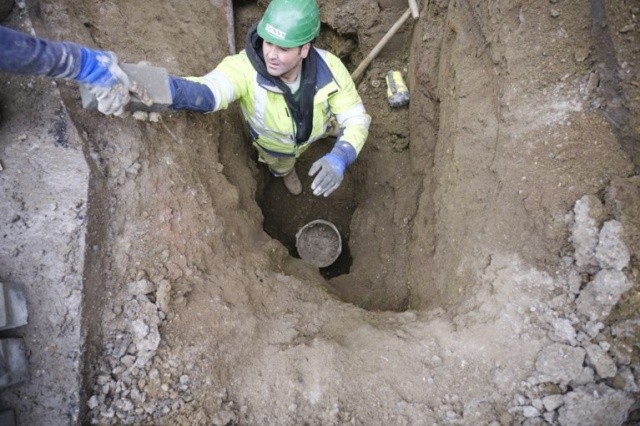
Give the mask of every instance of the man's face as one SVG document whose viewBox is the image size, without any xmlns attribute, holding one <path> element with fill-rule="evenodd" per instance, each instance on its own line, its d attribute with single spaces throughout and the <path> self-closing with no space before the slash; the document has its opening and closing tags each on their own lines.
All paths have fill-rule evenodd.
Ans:
<svg viewBox="0 0 640 426">
<path fill-rule="evenodd" d="M 294 81 L 297 77 L 302 65 L 302 61 L 307 57 L 310 47 L 310 42 L 300 47 L 288 48 L 281 47 L 264 40 L 263 43 L 263 51 L 267 72 L 272 76 L 281 78 L 286 81 Z"/>
</svg>

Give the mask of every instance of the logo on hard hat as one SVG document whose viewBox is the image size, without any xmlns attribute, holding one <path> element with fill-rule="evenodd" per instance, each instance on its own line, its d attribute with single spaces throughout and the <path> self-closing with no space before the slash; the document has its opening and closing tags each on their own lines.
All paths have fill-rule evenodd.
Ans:
<svg viewBox="0 0 640 426">
<path fill-rule="evenodd" d="M 265 24 L 265 31 L 276 37 L 280 39 L 285 39 L 286 35 L 286 32 L 276 28 L 269 24 Z"/>
</svg>

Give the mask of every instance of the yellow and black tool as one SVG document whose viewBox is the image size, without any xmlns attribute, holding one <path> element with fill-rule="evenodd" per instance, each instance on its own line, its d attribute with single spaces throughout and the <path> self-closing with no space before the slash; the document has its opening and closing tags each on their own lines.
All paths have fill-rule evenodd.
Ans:
<svg viewBox="0 0 640 426">
<path fill-rule="evenodd" d="M 409 103 L 410 97 L 408 89 L 403 79 L 402 74 L 398 71 L 389 71 L 386 75 L 387 91 L 387 95 L 389 103 L 392 107 L 398 107 L 406 105 Z"/>
</svg>

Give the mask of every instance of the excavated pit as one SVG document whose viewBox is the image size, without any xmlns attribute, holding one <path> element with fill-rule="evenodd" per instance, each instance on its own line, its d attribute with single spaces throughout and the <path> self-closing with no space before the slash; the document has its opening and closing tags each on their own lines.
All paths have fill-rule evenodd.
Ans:
<svg viewBox="0 0 640 426">
<path fill-rule="evenodd" d="M 637 391 L 640 384 L 637 319 L 639 266 L 640 184 L 631 163 L 597 106 L 602 94 L 593 82 L 598 59 L 589 56 L 590 9 L 581 2 L 438 1 L 422 2 L 420 20 L 407 23 L 370 67 L 357 87 L 373 120 L 369 140 L 339 191 L 327 199 L 311 196 L 306 171 L 333 144 L 331 139 L 317 143 L 297 165 L 305 190 L 294 198 L 257 163 L 237 107 L 212 115 L 166 112 L 159 124 L 109 118 L 80 109 L 75 83 L 61 82 L 59 87 L 17 76 L 3 80 L 2 191 L 7 245 L 1 251 L 2 278 L 35 283 L 26 297 L 40 306 L 26 330 L 34 375 L 28 384 L 2 392 L 2 407 L 15 407 L 21 423 L 176 424 L 535 424 L 632 424 L 638 417 Z M 225 2 L 158 2 L 151 8 L 145 1 L 82 2 L 43 0 L 18 12 L 32 16 L 37 33 L 112 49 L 129 62 L 146 60 L 177 75 L 205 75 L 228 51 Z M 352 69 L 406 9 L 405 1 L 322 1 L 323 32 L 318 44 L 340 53 Z M 343 256 L 332 270 L 314 268 L 296 257 L 294 238 L 301 225 L 318 218 L 334 222 L 343 236 Z M 631 111 L 638 111 L 634 71 L 639 63 L 627 25 L 633 7 L 619 4 L 610 9 L 612 34 L 629 71 L 624 76 Z M 391 68 L 403 72 L 411 93 L 410 107 L 391 109 L 386 100 L 384 76 Z M 264 2 L 234 2 L 236 45 L 242 47 L 244 31 L 264 10 Z M 42 250 L 42 227 L 55 241 Z M 81 314 L 74 309 L 81 295 Z"/>
<path fill-rule="evenodd" d="M 255 198 L 261 208 L 264 218 L 263 224 L 265 232 L 283 244 L 291 256 L 300 258 L 296 245 L 296 235 L 301 228 L 311 221 L 319 219 L 326 220 L 334 224 L 337 228 L 342 238 L 342 250 L 336 261 L 327 267 L 319 268 L 321 274 L 328 280 L 335 277 L 349 273 L 352 262 L 349 243 L 351 218 L 357 206 L 355 196 L 358 186 L 348 174 L 342 184 L 340 189 L 335 192 L 331 198 L 317 197 L 312 194 L 310 188 L 312 178 L 306 175 L 313 161 L 326 153 L 332 146 L 335 141 L 327 139 L 319 142 L 305 153 L 302 159 L 295 164 L 303 186 L 303 193 L 298 196 L 293 196 L 287 192 L 281 180 L 267 176 L 263 193 Z"/>
</svg>

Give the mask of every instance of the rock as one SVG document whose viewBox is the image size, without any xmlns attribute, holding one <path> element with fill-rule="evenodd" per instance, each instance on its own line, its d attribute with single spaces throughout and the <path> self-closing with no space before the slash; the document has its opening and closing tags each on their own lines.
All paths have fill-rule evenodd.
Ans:
<svg viewBox="0 0 640 426">
<path fill-rule="evenodd" d="M 592 338 L 596 337 L 604 327 L 604 323 L 597 321 L 588 321 L 584 326 L 584 331 Z"/>
<path fill-rule="evenodd" d="M 569 291 L 573 294 L 577 295 L 579 292 L 581 288 L 582 283 L 582 279 L 579 273 L 574 269 L 571 269 L 568 276 L 568 281 Z"/>
<path fill-rule="evenodd" d="M 624 26 L 618 31 L 621 33 L 625 33 L 633 31 L 635 28 L 635 24 L 631 24 Z"/>
<path fill-rule="evenodd" d="M 588 57 L 590 53 L 589 49 L 585 48 L 579 48 L 581 49 L 577 49 L 574 53 L 574 59 L 579 63 L 584 62 Z"/>
<path fill-rule="evenodd" d="M 620 391 L 615 390 L 604 385 L 599 385 L 587 388 L 583 388 L 567 393 L 564 398 L 564 406 L 560 408 L 558 421 L 560 425 L 565 426 L 581 425 L 581 426 L 622 425 L 627 418 L 627 414 L 634 402 L 633 398 Z"/>
<path fill-rule="evenodd" d="M 541 399 L 539 398 L 537 398 L 532 400 L 531 405 L 537 409 L 537 410 L 542 411 L 544 407 Z"/>
<path fill-rule="evenodd" d="M 523 406 L 522 409 L 522 413 L 524 417 L 529 418 L 536 417 L 540 416 L 540 413 L 538 409 L 532 406 Z"/>
<path fill-rule="evenodd" d="M 168 280 L 163 280 L 159 282 L 156 297 L 156 303 L 162 312 L 169 312 L 170 295 L 171 289 L 171 285 Z"/>
<path fill-rule="evenodd" d="M 570 320 L 566 319 L 561 319 L 560 318 L 552 320 L 552 325 L 554 329 L 554 334 L 561 342 L 565 342 L 574 345 L 577 343 L 576 338 L 576 332 L 572 325 Z"/>
<path fill-rule="evenodd" d="M 587 316 L 590 320 L 598 320 L 607 317 L 622 295 L 632 287 L 632 284 L 621 271 L 613 270 L 601 270 L 596 275 L 592 281 L 583 289 L 576 300 L 577 311 L 582 314 Z"/>
<path fill-rule="evenodd" d="M 601 216 L 603 208 L 602 204 L 598 198 L 594 196 L 584 196 L 574 205 L 574 222 L 572 228 L 572 234 L 570 239 L 574 246 L 574 256 L 576 264 L 580 271 L 590 271 L 597 263 L 595 259 L 595 252 L 598 241 L 599 229 L 597 219 Z"/>
<path fill-rule="evenodd" d="M 561 406 L 564 402 L 564 396 L 560 394 L 552 395 L 545 396 L 542 400 L 543 405 L 546 411 L 550 412 L 555 410 Z"/>
<path fill-rule="evenodd" d="M 237 421 L 237 417 L 235 413 L 231 411 L 227 410 L 221 410 L 213 417 L 212 421 L 215 426 L 225 426 L 231 424 L 235 424 Z"/>
<path fill-rule="evenodd" d="M 550 13 L 553 18 L 558 18 L 560 16 L 560 12 L 556 9 L 551 9 Z"/>
<path fill-rule="evenodd" d="M 129 294 L 134 295 L 143 295 L 151 293 L 155 291 L 155 287 L 153 283 L 145 279 L 142 279 L 128 284 L 128 288 Z"/>
<path fill-rule="evenodd" d="M 87 405 L 91 411 L 92 410 L 93 410 L 99 406 L 99 400 L 97 395 L 92 395 L 90 399 L 87 401 Z"/>
<path fill-rule="evenodd" d="M 465 424 L 488 424 L 492 420 L 496 418 L 496 414 L 490 402 L 488 401 L 475 399 L 469 401 L 464 404 L 463 413 L 463 419 Z"/>
<path fill-rule="evenodd" d="M 595 374 L 593 369 L 589 367 L 584 367 L 579 375 L 573 380 L 569 383 L 574 387 L 581 386 L 593 383 L 595 380 Z"/>
<path fill-rule="evenodd" d="M 548 423 L 546 424 L 550 424 L 552 425 L 557 424 L 557 421 L 558 413 L 554 411 L 555 412 L 548 412 L 543 415 L 544 420 Z"/>
<path fill-rule="evenodd" d="M 505 411 L 500 414 L 499 419 L 500 424 L 503 426 L 509 425 L 513 424 L 513 417 L 509 412 Z"/>
<path fill-rule="evenodd" d="M 565 384 L 574 379 L 580 376 L 585 355 L 584 349 L 559 343 L 554 343 L 544 348 L 537 357 L 535 365 L 537 370 L 549 381 L 554 383 Z"/>
<path fill-rule="evenodd" d="M 622 238 L 622 233 L 623 229 L 621 223 L 616 220 L 610 220 L 605 223 L 601 229 L 595 255 L 600 267 L 604 269 L 614 269 L 619 271 L 628 266 L 630 259 L 630 254 L 628 249 Z"/>
<path fill-rule="evenodd" d="M 617 364 L 623 365 L 627 365 L 631 364 L 631 355 L 634 351 L 630 347 L 623 342 L 619 341 L 614 341 L 614 343 L 611 347 L 611 353 L 614 357 Z"/>
<path fill-rule="evenodd" d="M 587 344 L 584 346 L 589 360 L 594 367 L 598 375 L 602 378 L 610 378 L 615 376 L 617 372 L 617 368 L 614 362 L 599 345 L 593 344 Z"/>
<path fill-rule="evenodd" d="M 623 390 L 627 392 L 639 392 L 640 388 L 636 383 L 635 377 L 633 373 L 629 367 L 623 366 L 618 370 L 618 374 L 611 380 L 611 385 L 614 389 Z"/>
<path fill-rule="evenodd" d="M 128 368 L 132 367 L 134 365 L 135 361 L 135 356 L 129 355 L 124 355 L 120 360 L 123 365 Z"/>
<path fill-rule="evenodd" d="M 626 338 L 630 338 L 640 340 L 640 319 L 630 319 L 626 320 L 623 320 L 616 323 L 611 327 L 611 332 L 613 336 Z"/>
</svg>

